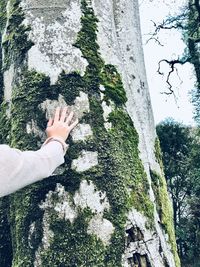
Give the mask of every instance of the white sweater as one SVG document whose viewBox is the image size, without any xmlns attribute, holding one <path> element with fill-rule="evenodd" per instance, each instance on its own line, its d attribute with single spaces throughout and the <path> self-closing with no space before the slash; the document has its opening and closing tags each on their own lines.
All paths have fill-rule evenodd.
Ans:
<svg viewBox="0 0 200 267">
<path fill-rule="evenodd" d="M 42 146 L 38 151 L 25 151 L 23 152 L 17 149 L 10 148 L 8 145 L 0 145 L 0 197 L 7 195 L 16 191 L 17 190 L 51 175 L 56 168 L 64 162 L 64 154 L 62 145 L 57 141 L 52 141 Z"/>
</svg>

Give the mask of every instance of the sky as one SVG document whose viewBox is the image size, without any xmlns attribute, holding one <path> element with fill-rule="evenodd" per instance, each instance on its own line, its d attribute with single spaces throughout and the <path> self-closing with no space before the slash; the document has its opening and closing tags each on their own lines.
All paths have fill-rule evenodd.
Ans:
<svg viewBox="0 0 200 267">
<path fill-rule="evenodd" d="M 193 118 L 193 113 L 194 109 L 190 101 L 191 97 L 191 90 L 193 89 L 195 80 L 194 71 L 192 67 L 189 63 L 178 67 L 178 76 L 175 72 L 171 77 L 171 81 L 176 96 L 163 94 L 163 92 L 167 92 L 166 75 L 168 74 L 169 68 L 167 64 L 163 63 L 161 65 L 161 71 L 166 74 L 164 77 L 158 74 L 158 62 L 162 59 L 176 59 L 183 53 L 185 46 L 184 42 L 181 39 L 181 33 L 175 30 L 164 30 L 160 32 L 159 39 L 164 46 L 160 46 L 159 44 L 152 40 L 147 43 L 149 37 L 149 33 L 154 31 L 154 27 L 152 21 L 156 23 L 162 22 L 168 15 L 173 15 L 178 13 L 181 7 L 187 1 L 183 0 L 139 0 L 141 26 L 146 69 L 148 82 L 155 121 L 156 124 L 168 117 L 172 117 L 176 121 L 181 122 L 187 125 L 195 125 Z"/>
</svg>

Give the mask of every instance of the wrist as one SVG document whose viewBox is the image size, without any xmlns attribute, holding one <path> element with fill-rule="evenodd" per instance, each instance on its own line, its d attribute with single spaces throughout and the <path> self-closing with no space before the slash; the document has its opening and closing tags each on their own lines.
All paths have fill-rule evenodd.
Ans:
<svg viewBox="0 0 200 267">
<path fill-rule="evenodd" d="M 45 141 L 42 146 L 46 145 L 47 144 L 52 141 L 56 141 L 60 143 L 62 146 L 64 153 L 65 154 L 69 146 L 70 145 L 66 144 L 63 138 L 59 136 L 51 136 L 49 137 L 45 140 Z"/>
</svg>

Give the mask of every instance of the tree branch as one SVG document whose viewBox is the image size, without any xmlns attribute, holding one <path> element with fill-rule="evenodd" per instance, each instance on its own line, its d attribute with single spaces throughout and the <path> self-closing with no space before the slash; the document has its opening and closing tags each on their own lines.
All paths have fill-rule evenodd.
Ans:
<svg viewBox="0 0 200 267">
<path fill-rule="evenodd" d="M 188 58 L 184 60 L 178 60 L 180 59 L 174 60 L 168 61 L 170 60 L 164 59 L 160 60 L 158 64 L 158 68 L 157 72 L 161 75 L 163 76 L 164 74 L 165 73 L 161 72 L 161 64 L 162 62 L 166 62 L 170 67 L 170 70 L 167 76 L 166 82 L 168 85 L 169 92 L 163 92 L 168 95 L 173 94 L 174 94 L 174 90 L 172 90 L 172 86 L 170 82 L 170 77 L 172 73 L 176 70 L 177 72 L 177 68 L 175 66 L 176 64 L 180 64 L 182 65 L 188 62 L 190 62 L 190 58 Z"/>
</svg>

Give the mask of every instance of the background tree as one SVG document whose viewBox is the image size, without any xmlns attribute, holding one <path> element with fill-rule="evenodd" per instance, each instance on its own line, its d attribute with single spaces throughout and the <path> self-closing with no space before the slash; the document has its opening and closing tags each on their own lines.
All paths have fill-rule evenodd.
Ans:
<svg viewBox="0 0 200 267">
<path fill-rule="evenodd" d="M 171 119 L 168 119 L 158 125 L 157 126 L 157 135 L 158 134 L 163 154 L 163 163 L 169 191 L 172 199 L 174 210 L 174 219 L 176 232 L 177 242 L 179 253 L 183 266 L 199 266 L 200 261 L 199 254 L 200 254 L 199 247 L 200 238 L 199 233 L 200 226 L 199 222 L 199 204 L 200 200 L 199 198 L 200 176 L 199 161 L 200 153 L 199 130 L 186 126 Z"/>
<path fill-rule="evenodd" d="M 180 266 L 175 240 L 171 205 L 168 196 L 165 181 L 159 166 L 159 148 L 156 137 L 145 72 L 140 32 L 138 4 L 136 0 L 125 1 L 57 0 L 4 0 L 0 2 L 1 48 L 1 90 L 3 94 L 0 118 L 0 141 L 21 149 L 38 149 L 45 139 L 44 132 L 47 118 L 57 105 L 61 106 L 68 105 L 73 109 L 79 118 L 79 126 L 73 132 L 69 140 L 70 147 L 67 153 L 64 165 L 56 171 L 52 177 L 19 191 L 5 199 L 1 199 L 0 244 L 0 266 L 32 266 L 63 266 L 67 267 L 80 266 L 94 267 L 140 266 L 144 267 L 155 266 Z M 151 187 L 151 175 L 154 171 L 154 188 Z"/>
</svg>

